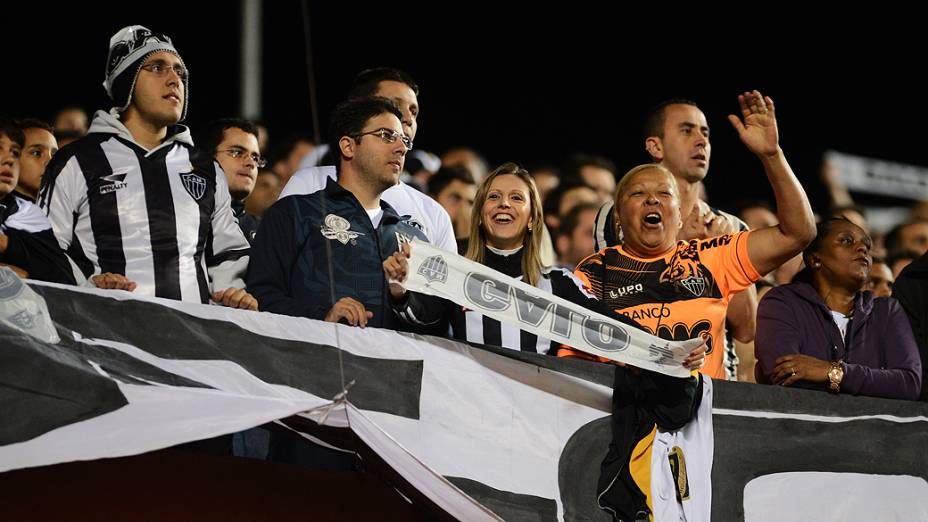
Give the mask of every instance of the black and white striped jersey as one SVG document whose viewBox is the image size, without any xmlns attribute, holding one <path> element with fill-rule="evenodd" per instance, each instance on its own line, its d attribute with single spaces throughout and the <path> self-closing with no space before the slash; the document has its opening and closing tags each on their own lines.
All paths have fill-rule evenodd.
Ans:
<svg viewBox="0 0 928 522">
<path fill-rule="evenodd" d="M 39 203 L 47 214 L 60 244 L 78 266 L 84 277 L 106 272 L 123 274 L 138 285 L 135 293 L 192 302 L 208 303 L 211 292 L 231 287 L 243 288 L 248 259 L 248 245 L 234 218 L 226 178 L 220 167 L 211 157 L 195 150 L 187 127 L 175 126 L 161 145 L 150 151 L 137 144 L 125 126 L 115 117 L 98 110 L 87 136 L 63 148 L 46 168 Z"/>
<path fill-rule="evenodd" d="M 552 350 L 552 340 L 523 330 L 515 325 L 502 323 L 475 310 L 456 306 L 451 316 L 451 327 L 455 338 L 470 342 L 532 352 L 557 354 Z M 581 282 L 568 271 L 560 268 L 548 268 L 543 271 L 537 286 L 541 291 L 554 294 L 573 302 L 582 295 L 584 301 L 593 299 L 592 295 L 586 295 Z M 521 275 L 514 279 L 522 280 Z"/>
</svg>

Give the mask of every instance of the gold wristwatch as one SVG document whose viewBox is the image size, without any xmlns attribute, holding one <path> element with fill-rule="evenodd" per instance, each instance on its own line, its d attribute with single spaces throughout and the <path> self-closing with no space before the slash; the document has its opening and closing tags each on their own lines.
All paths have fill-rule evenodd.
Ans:
<svg viewBox="0 0 928 522">
<path fill-rule="evenodd" d="M 843 379 L 844 375 L 843 365 L 841 360 L 836 361 L 831 361 L 831 367 L 827 374 L 829 381 L 829 389 L 831 392 L 838 393 L 840 392 L 840 385 Z"/>
</svg>

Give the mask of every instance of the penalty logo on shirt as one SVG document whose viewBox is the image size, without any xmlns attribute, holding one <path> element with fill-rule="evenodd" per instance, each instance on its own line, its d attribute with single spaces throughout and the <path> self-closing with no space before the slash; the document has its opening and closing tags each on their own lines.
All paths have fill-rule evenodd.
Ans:
<svg viewBox="0 0 928 522">
<path fill-rule="evenodd" d="M 185 173 L 181 173 L 180 175 L 184 188 L 194 200 L 199 201 L 204 195 L 206 191 L 207 182 L 205 177 L 196 173 L 195 171 Z"/>
</svg>

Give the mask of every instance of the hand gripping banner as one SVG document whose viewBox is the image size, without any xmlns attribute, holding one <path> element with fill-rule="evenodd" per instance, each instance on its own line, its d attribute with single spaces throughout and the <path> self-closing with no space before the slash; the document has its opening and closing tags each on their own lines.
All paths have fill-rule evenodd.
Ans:
<svg viewBox="0 0 928 522">
<path fill-rule="evenodd" d="M 418 240 L 413 240 L 407 280 L 401 284 L 408 290 L 443 298 L 497 320 L 515 325 L 526 331 L 610 360 L 676 377 L 688 377 L 692 374 L 681 365 L 688 353 L 701 344 L 702 340 L 698 338 L 682 341 L 668 341 L 633 328 L 522 282 L 456 254 L 445 251 Z"/>
</svg>

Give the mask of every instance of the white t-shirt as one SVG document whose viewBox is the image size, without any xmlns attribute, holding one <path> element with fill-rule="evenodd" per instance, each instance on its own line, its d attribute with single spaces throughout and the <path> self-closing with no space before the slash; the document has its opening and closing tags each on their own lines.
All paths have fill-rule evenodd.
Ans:
<svg viewBox="0 0 928 522">
<path fill-rule="evenodd" d="M 399 215 L 408 215 L 423 226 L 423 231 L 431 244 L 447 251 L 457 252 L 457 246 L 450 217 L 441 205 L 427 195 L 404 183 L 401 182 L 383 193 L 381 198 L 393 207 Z M 324 188 L 327 178 L 337 179 L 335 166 L 300 168 L 290 179 L 279 196 L 281 198 L 293 195 L 314 193 Z"/>
<path fill-rule="evenodd" d="M 376 208 L 374 209 L 365 209 L 368 215 L 372 225 L 374 229 L 377 229 L 382 218 L 383 214 L 383 208 Z"/>
<path fill-rule="evenodd" d="M 840 332 L 842 339 L 846 339 L 846 333 L 849 320 L 843 313 L 835 311 L 831 311 L 832 316 Z"/>
</svg>

